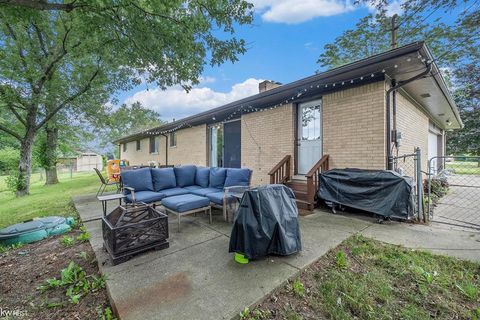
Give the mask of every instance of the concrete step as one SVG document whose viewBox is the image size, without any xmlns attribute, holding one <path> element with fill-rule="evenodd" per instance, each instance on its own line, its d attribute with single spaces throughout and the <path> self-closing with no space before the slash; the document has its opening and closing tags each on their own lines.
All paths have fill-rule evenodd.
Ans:
<svg viewBox="0 0 480 320">
<path fill-rule="evenodd" d="M 309 202 L 304 200 L 296 199 L 296 201 L 298 209 L 302 210 L 313 211 L 314 205 L 310 203 Z"/>
<path fill-rule="evenodd" d="M 296 197 L 296 199 L 302 200 L 304 201 L 308 201 L 308 195 L 307 191 L 303 191 L 293 190 Z"/>
<path fill-rule="evenodd" d="M 295 191 L 307 192 L 307 186 L 306 182 L 302 181 L 292 180 L 288 182 L 287 181 L 286 185 Z"/>
</svg>

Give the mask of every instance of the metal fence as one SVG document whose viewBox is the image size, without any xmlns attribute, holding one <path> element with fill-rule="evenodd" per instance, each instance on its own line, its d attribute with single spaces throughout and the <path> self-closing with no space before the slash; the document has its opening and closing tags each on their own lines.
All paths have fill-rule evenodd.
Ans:
<svg viewBox="0 0 480 320">
<path fill-rule="evenodd" d="M 480 156 L 446 156 L 444 157 L 434 157 L 428 160 L 428 184 L 426 192 L 428 217 L 433 221 L 469 229 L 472 230 L 480 230 Z"/>
<path fill-rule="evenodd" d="M 420 148 L 416 148 L 412 154 L 406 154 L 394 157 L 393 158 L 393 170 L 397 172 L 402 175 L 407 176 L 412 178 L 413 182 L 414 204 L 414 214 L 417 220 L 426 222 L 427 218 L 423 209 L 423 181 L 421 167 L 422 159 L 421 152 Z"/>
</svg>

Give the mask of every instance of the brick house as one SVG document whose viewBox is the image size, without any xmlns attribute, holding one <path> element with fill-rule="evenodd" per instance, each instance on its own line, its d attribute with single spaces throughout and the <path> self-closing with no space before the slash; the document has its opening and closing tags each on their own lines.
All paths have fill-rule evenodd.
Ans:
<svg viewBox="0 0 480 320">
<path fill-rule="evenodd" d="M 283 182 L 304 176 L 316 166 L 321 170 L 320 158 L 331 168 L 355 167 L 369 169 L 389 169 L 389 159 L 394 155 L 412 153 L 417 146 L 421 149 L 423 159 L 422 170 L 427 171 L 427 158 L 445 154 L 445 131 L 462 127 L 462 123 L 456 106 L 430 52 L 423 42 L 416 42 L 284 85 L 270 81 L 260 82 L 258 94 L 149 130 L 119 139 L 120 158 L 129 160 L 131 165 L 146 165 L 151 161 L 163 165 L 193 164 L 206 166 L 247 167 L 253 170 L 252 185 L 274 182 Z"/>
</svg>

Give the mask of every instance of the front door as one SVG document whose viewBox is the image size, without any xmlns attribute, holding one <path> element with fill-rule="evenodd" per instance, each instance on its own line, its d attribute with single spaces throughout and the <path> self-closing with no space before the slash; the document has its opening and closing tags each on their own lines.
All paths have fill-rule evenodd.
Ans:
<svg viewBox="0 0 480 320">
<path fill-rule="evenodd" d="M 322 100 L 316 100 L 310 102 L 299 104 L 298 109 L 298 155 L 298 159 L 297 163 L 298 167 L 297 174 L 305 174 L 321 159 L 322 155 Z"/>
</svg>

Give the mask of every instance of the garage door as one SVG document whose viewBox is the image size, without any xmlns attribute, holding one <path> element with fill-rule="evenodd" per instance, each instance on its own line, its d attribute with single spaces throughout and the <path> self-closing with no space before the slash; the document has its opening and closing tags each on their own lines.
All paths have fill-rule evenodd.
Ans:
<svg viewBox="0 0 480 320">
<path fill-rule="evenodd" d="M 438 156 L 438 138 L 437 134 L 430 132 L 429 131 L 428 140 L 428 158 L 429 160 L 433 158 Z M 429 162 L 431 167 L 430 169 L 432 173 L 436 173 L 438 167 L 437 164 L 437 159 L 434 159 Z"/>
</svg>

